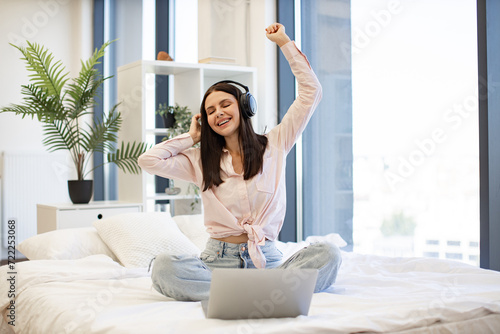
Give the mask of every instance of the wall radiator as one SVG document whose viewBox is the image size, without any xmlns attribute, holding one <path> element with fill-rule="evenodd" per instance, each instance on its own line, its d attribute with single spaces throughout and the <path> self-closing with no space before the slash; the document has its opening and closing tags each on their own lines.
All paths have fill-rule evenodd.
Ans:
<svg viewBox="0 0 500 334">
<path fill-rule="evenodd" d="M 16 245 L 28 238 L 37 234 L 37 228 L 36 207 L 37 203 L 66 203 L 70 201 L 67 188 L 67 181 L 72 169 L 71 163 L 66 152 L 14 152 L 5 151 L 0 153 L 0 211 L 2 235 L 2 255 L 7 247 L 8 219 L 16 219 L 15 229 Z"/>
</svg>

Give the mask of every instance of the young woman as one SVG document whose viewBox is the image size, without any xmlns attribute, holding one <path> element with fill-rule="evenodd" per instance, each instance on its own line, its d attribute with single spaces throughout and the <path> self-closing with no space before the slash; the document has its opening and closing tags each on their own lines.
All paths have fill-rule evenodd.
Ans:
<svg viewBox="0 0 500 334">
<path fill-rule="evenodd" d="M 204 207 L 204 223 L 211 237 L 200 257 L 161 255 L 156 257 L 152 273 L 153 286 L 161 293 L 178 300 L 202 300 L 208 298 L 212 268 L 315 268 L 319 270 L 315 292 L 322 291 L 334 283 L 341 261 L 340 250 L 332 244 L 318 243 L 304 248 L 282 263 L 282 255 L 274 243 L 281 229 L 284 220 L 286 203 L 285 180 L 285 170 L 286 156 L 304 129 L 321 98 L 322 93 L 321 86 L 308 61 L 286 34 L 284 26 L 275 22 L 266 29 L 266 37 L 278 45 L 288 61 L 298 82 L 298 97 L 290 107 L 280 124 L 265 135 L 259 135 L 254 132 L 250 118 L 245 115 L 246 104 L 240 100 L 244 94 L 235 84 L 224 82 L 215 84 L 207 90 L 202 102 L 199 114 L 193 115 L 190 132 L 156 145 L 139 158 L 139 165 L 150 173 L 169 178 L 186 180 L 199 186 Z M 191 148 L 200 141 L 200 148 Z"/>
</svg>

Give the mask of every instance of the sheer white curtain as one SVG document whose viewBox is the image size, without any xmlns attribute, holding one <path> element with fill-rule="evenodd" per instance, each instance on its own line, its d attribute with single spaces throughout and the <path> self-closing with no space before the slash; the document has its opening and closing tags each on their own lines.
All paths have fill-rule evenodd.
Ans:
<svg viewBox="0 0 500 334">
<path fill-rule="evenodd" d="M 352 246 L 353 189 L 352 158 L 352 99 L 351 76 L 351 21 L 349 0 L 320 0 L 312 2 L 302 0 L 301 11 L 301 46 L 311 63 L 323 87 L 323 99 L 303 135 L 302 150 L 303 227 L 304 237 L 311 235 L 321 235 L 334 232 L 338 233 Z"/>
</svg>

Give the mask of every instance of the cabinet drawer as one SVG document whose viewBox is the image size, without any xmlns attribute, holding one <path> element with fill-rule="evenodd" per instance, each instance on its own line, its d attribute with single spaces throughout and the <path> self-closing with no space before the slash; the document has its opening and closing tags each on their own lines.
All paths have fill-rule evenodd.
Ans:
<svg viewBox="0 0 500 334">
<path fill-rule="evenodd" d="M 92 223 L 97 220 L 107 218 L 117 214 L 135 212 L 140 212 L 140 207 L 124 207 L 122 208 L 107 208 L 83 210 L 63 210 L 59 211 L 57 228 L 60 229 L 66 228 L 70 228 L 87 227 L 92 226 Z"/>
</svg>

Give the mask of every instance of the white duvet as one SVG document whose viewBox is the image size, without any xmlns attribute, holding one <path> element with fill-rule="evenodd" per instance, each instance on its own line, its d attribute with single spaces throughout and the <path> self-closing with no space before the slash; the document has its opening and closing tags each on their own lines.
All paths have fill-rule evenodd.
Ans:
<svg viewBox="0 0 500 334">
<path fill-rule="evenodd" d="M 393 258 L 343 253 L 343 262 L 336 284 L 327 291 L 314 295 L 309 315 L 295 318 L 255 320 L 236 320 L 232 321 L 205 319 L 200 302 L 178 302 L 167 298 L 153 290 L 147 269 L 127 269 L 105 255 L 96 255 L 78 260 L 48 260 L 23 262 L 17 264 L 15 327 L 9 327 L 17 333 L 231 333 L 341 333 L 364 332 L 393 332 L 416 329 L 438 324 L 448 328 L 448 332 L 460 324 L 472 324 L 475 333 L 500 333 L 500 273 L 481 269 L 456 262 L 421 258 Z M 8 267 L 2 266 L 0 272 L 2 279 L 0 301 L 4 317 L 9 314 L 6 309 L 10 301 L 4 277 L 8 277 Z M 297 245 L 281 244 L 282 249 L 286 252 L 294 251 Z"/>
</svg>

